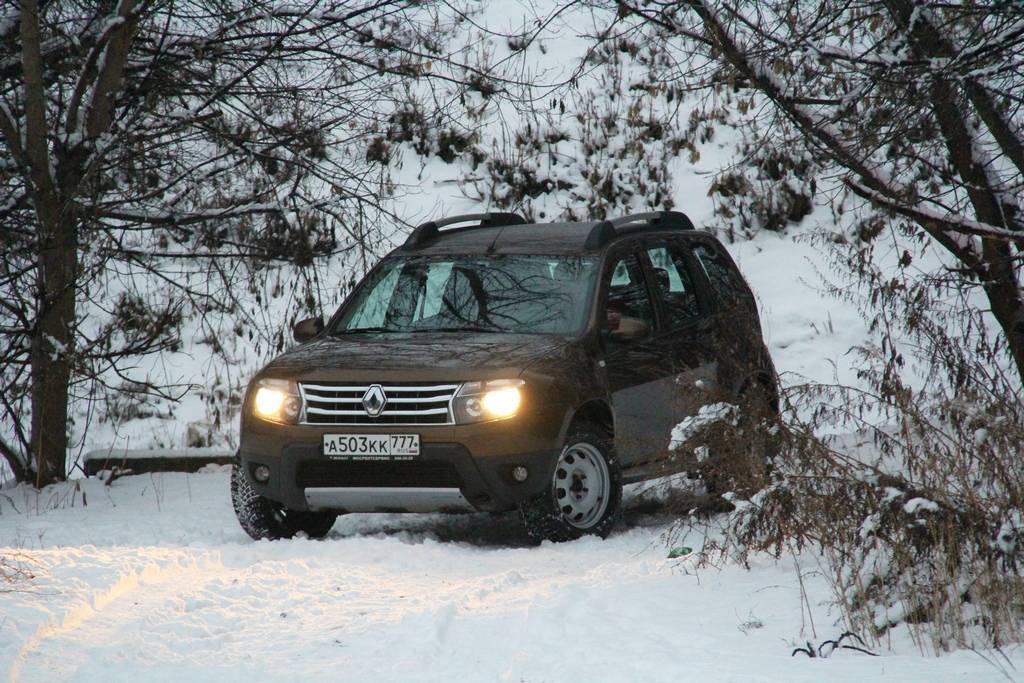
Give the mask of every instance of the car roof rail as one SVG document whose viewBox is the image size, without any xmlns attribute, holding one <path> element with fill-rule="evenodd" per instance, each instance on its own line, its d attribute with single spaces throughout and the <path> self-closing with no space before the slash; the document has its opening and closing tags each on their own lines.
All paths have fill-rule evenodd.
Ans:
<svg viewBox="0 0 1024 683">
<path fill-rule="evenodd" d="M 495 212 L 493 213 L 465 214 L 447 217 L 439 220 L 426 222 L 416 227 L 409 236 L 403 245 L 403 249 L 414 249 L 440 234 L 440 228 L 461 223 L 477 222 L 477 224 L 458 229 L 463 230 L 486 227 L 499 227 L 526 224 L 526 220 L 521 216 L 515 213 Z"/>
<path fill-rule="evenodd" d="M 695 230 L 692 222 L 685 214 L 675 211 L 661 211 L 657 212 L 639 213 L 602 221 L 594 225 L 584 245 L 586 249 L 591 250 L 600 248 L 621 234 L 632 232 L 663 230 Z"/>
<path fill-rule="evenodd" d="M 640 229 L 671 230 L 693 230 L 694 226 L 691 220 L 683 213 L 676 211 L 662 211 L 654 212 L 633 214 L 610 220 L 612 224 L 616 229 L 618 233 Z"/>
</svg>

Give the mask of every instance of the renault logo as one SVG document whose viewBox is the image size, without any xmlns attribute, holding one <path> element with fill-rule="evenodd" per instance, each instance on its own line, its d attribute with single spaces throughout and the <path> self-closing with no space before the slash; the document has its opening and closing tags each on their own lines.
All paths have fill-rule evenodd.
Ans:
<svg viewBox="0 0 1024 683">
<path fill-rule="evenodd" d="M 387 402 L 387 397 L 380 385 L 375 384 L 369 387 L 362 397 L 362 404 L 368 416 L 373 417 L 378 417 L 382 412 Z"/>
</svg>

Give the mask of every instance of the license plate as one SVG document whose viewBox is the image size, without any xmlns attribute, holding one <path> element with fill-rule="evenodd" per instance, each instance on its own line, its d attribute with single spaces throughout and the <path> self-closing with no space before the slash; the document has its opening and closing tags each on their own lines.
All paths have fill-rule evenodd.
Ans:
<svg viewBox="0 0 1024 683">
<path fill-rule="evenodd" d="M 383 460 L 410 459 L 420 454 L 419 434 L 324 434 L 323 439 L 324 456 L 340 459 L 369 460 Z"/>
</svg>

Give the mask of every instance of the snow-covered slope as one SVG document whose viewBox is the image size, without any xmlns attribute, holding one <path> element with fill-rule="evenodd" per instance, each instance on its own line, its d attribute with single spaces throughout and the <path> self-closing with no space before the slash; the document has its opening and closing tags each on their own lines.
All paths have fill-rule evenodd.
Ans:
<svg viewBox="0 0 1024 683">
<path fill-rule="evenodd" d="M 630 196 L 612 203 L 620 211 L 657 209 L 654 185 L 640 193 L 629 166 L 645 166 L 665 158 L 672 207 L 688 214 L 698 227 L 713 223 L 713 204 L 707 193 L 716 172 L 735 163 L 737 137 L 725 126 L 695 148 L 700 154 L 669 153 L 667 140 L 645 138 L 641 124 L 625 121 L 623 98 L 640 98 L 647 116 L 656 118 L 671 109 L 684 122 L 692 105 L 637 89 L 649 77 L 642 59 L 617 55 L 623 63 L 590 63 L 573 88 L 556 91 L 568 108 L 550 110 L 546 100 L 535 102 L 533 115 L 507 102 L 477 103 L 484 114 L 464 124 L 477 130 L 480 153 L 494 154 L 528 123 L 536 135 L 555 130 L 565 137 L 542 153 L 528 147 L 518 161 L 543 180 L 575 182 L 573 190 L 551 192 L 531 199 L 529 207 L 541 221 L 553 219 L 568 207 L 581 217 L 587 213 L 586 170 L 615 177 L 617 190 Z M 125 373 L 136 380 L 175 386 L 176 402 L 153 399 L 138 407 L 123 395 L 102 396 L 94 387 L 72 405 L 73 465 L 80 454 L 93 449 L 166 448 L 207 445 L 233 449 L 237 444 L 237 405 L 250 376 L 279 351 L 274 341 L 280 333 L 290 343 L 286 321 L 293 310 L 287 284 L 295 274 L 286 265 L 255 288 L 245 324 L 259 332 L 255 339 L 233 333 L 231 318 L 211 322 L 194 318 L 184 326 L 181 349 L 141 359 Z M 820 255 L 808 246 L 792 241 L 795 234 L 833 225 L 831 212 L 821 209 L 785 235 L 765 233 L 752 242 L 729 245 L 761 301 L 765 332 L 779 369 L 816 380 L 854 379 L 843 356 L 851 345 L 867 339 L 865 327 L 853 307 L 821 294 L 818 270 L 827 270 Z M 475 197 L 473 178 L 483 174 L 468 152 L 447 162 L 434 153 L 418 154 L 416 142 L 395 143 L 389 171 L 397 189 L 392 210 L 409 224 L 441 216 L 494 209 L 495 196 Z M 585 36 L 609 18 L 579 6 L 556 16 L 537 40 L 520 53 L 498 36 L 485 37 L 471 25 L 454 42 L 487 45 L 495 63 L 521 63 L 536 83 L 558 84 L 569 79 L 593 42 Z M 341 255 L 317 266 L 322 283 L 318 305 L 329 316 L 343 299 L 344 285 L 357 278 L 375 261 Z M 528 16 L 554 14 L 558 3 L 490 3 L 472 21 L 494 31 L 512 34 L 529 28 Z M 404 239 L 407 228 L 390 220 L 380 225 L 375 249 L 379 257 Z M 615 129 L 590 130 L 601 111 L 620 121 Z M 643 147 L 636 157 L 611 157 L 607 151 L 629 145 Z M 601 87 L 614 87 L 613 96 L 602 94 Z M 584 150 L 599 144 L 590 158 Z M 112 386 L 121 382 L 111 375 Z"/>
</svg>

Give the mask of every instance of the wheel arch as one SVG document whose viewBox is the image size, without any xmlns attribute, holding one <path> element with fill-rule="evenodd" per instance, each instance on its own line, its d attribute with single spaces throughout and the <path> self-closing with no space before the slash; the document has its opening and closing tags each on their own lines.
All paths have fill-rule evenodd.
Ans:
<svg viewBox="0 0 1024 683">
<path fill-rule="evenodd" d="M 563 428 L 562 439 L 563 443 L 573 425 L 582 421 L 591 422 L 604 430 L 609 437 L 614 436 L 615 431 L 614 416 L 611 406 L 604 398 L 592 398 L 585 401 L 571 413 Z"/>
</svg>

